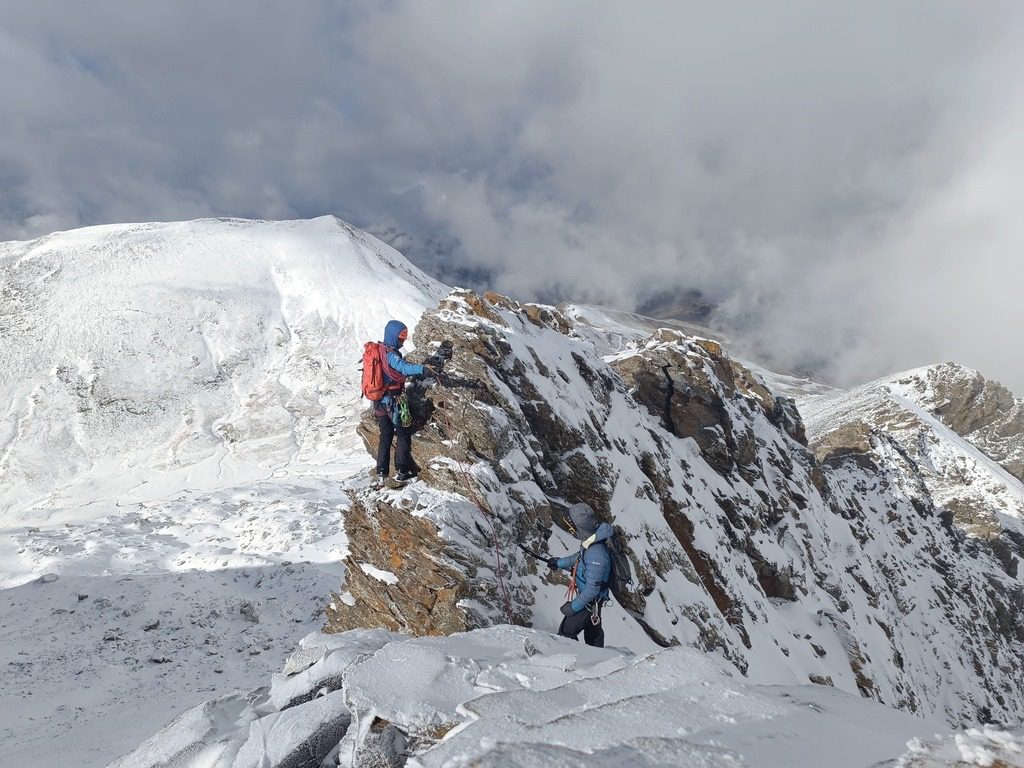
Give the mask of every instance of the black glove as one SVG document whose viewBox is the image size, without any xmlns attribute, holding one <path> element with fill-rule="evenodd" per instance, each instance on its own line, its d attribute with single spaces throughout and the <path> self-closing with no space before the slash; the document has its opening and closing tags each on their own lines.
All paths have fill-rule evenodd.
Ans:
<svg viewBox="0 0 1024 768">
<path fill-rule="evenodd" d="M 432 377 L 440 384 L 444 385 L 442 374 L 440 370 L 435 368 L 428 364 L 424 364 L 424 370 L 423 377 Z"/>
<path fill-rule="evenodd" d="M 560 607 L 561 613 L 565 616 L 573 616 L 576 612 L 572 607 L 572 601 L 567 601 Z"/>
<path fill-rule="evenodd" d="M 558 563 L 559 558 L 551 557 L 546 560 L 547 565 L 551 569 L 555 569 L 559 568 Z"/>
</svg>

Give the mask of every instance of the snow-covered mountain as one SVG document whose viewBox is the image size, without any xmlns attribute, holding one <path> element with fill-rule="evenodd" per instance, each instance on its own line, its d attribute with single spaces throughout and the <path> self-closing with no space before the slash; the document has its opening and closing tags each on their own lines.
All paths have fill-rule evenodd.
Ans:
<svg viewBox="0 0 1024 768">
<path fill-rule="evenodd" d="M 1024 549 L 1024 403 L 996 382 L 989 381 L 977 372 L 950 362 L 879 379 L 850 391 L 837 391 L 799 400 L 815 451 L 822 460 L 868 454 L 873 443 L 885 438 L 916 468 L 937 505 L 952 516 L 953 522 L 971 536 L 986 540 L 998 553 L 1008 573 L 1017 576 Z"/>
<path fill-rule="evenodd" d="M 347 421 L 359 406 L 356 361 L 363 340 L 375 337 L 390 316 L 416 318 L 447 291 L 387 246 L 331 217 L 306 222 L 262 223 L 225 220 L 90 228 L 0 246 L 0 396 L 5 410 L 0 426 L 0 510 L 15 511 L 116 496 L 141 499 L 185 488 L 216 485 L 266 476 L 273 466 L 338 463 Z M 153 469 L 162 477 L 158 490 L 142 486 L 154 481 Z"/>
<path fill-rule="evenodd" d="M 71 755 L 76 766 L 100 765 L 129 749 L 181 711 L 223 690 L 252 687 L 276 669 L 304 633 L 322 626 L 324 599 L 341 583 L 346 542 L 340 515 L 349 499 L 340 484 L 368 463 L 354 430 L 361 408 L 357 367 L 363 341 L 378 337 L 387 318 L 402 317 L 411 325 L 447 291 L 392 249 L 331 217 L 301 222 L 208 221 L 96 227 L 0 245 L 0 582 L 0 738 L 4 765 L 50 765 L 56 752 Z"/>
<path fill-rule="evenodd" d="M 275 681 L 268 696 L 232 697 L 197 708 L 123 764 L 198 763 L 210 744 L 240 765 L 266 757 L 259 740 L 300 749 L 334 739 L 319 756 L 403 741 L 419 763 L 537 764 L 597 749 L 605 759 L 676 765 L 682 753 L 710 764 L 777 765 L 789 744 L 814 748 L 815 726 L 797 713 L 823 708 L 820 730 L 855 745 L 858 721 L 897 740 L 985 720 L 1017 721 L 1024 710 L 1023 591 L 998 544 L 950 525 L 943 488 L 883 424 L 873 425 L 856 450 L 821 454 L 818 428 L 846 396 L 792 376 L 762 375 L 694 327 L 659 328 L 642 317 L 585 307 L 558 309 L 441 287 L 386 246 L 332 218 L 286 223 L 219 221 L 95 228 L 0 247 L 0 385 L 1 575 L 9 605 L 0 616 L 1 736 L 20 765 L 46 764 L 55 746 L 92 766 L 129 750 L 186 707 L 268 679 L 300 637 L 319 627 L 318 602 L 327 600 L 327 629 L 357 633 L 313 641 L 330 675 Z M 365 472 L 377 430 L 361 411 L 356 378 L 360 347 L 394 315 L 415 326 L 412 355 L 446 358 L 444 380 L 410 392 L 420 421 L 414 447 L 422 478 L 400 490 L 372 490 Z M 566 584 L 518 547 L 563 554 L 577 545 L 561 526 L 561 509 L 577 500 L 590 503 L 620 530 L 636 574 L 635 588 L 604 614 L 610 650 L 598 653 L 552 637 Z M 992 464 L 1013 466 L 1015 428 L 959 414 L 940 431 L 949 410 L 935 405 L 936 441 L 1007 448 Z M 615 685 L 646 699 L 645 727 L 666 733 L 665 743 L 619 741 L 599 712 Z M 585 733 L 602 732 L 602 744 L 547 735 L 558 755 L 529 735 L 498 741 L 486 718 L 511 721 L 548 706 L 550 721 L 523 720 L 524 733 L 564 720 L 566 696 Z M 701 690 L 729 678 L 737 702 L 706 696 L 693 711 L 725 725 L 701 732 L 680 713 Z M 776 751 L 751 756 L 758 718 L 795 723 Z M 810 442 L 791 395 L 817 395 Z M 449 634 L 467 632 L 452 641 L 410 641 L 387 633 Z M 438 706 L 468 719 L 429 732 Z M 853 698 L 860 696 L 926 719 L 923 731 L 899 714 Z M 472 701 L 488 690 L 497 694 L 479 721 Z M 464 691 L 431 684 L 451 677 L 470 682 Z M 411 679 L 418 658 L 438 676 Z M 789 705 L 763 686 L 788 686 Z M 511 643 L 508 658 L 486 648 Z M 438 655 L 463 660 L 431 668 Z M 655 686 L 647 667 L 668 675 Z M 490 628 L 510 621 L 533 629 Z M 721 735 L 720 754 L 704 750 Z"/>
</svg>

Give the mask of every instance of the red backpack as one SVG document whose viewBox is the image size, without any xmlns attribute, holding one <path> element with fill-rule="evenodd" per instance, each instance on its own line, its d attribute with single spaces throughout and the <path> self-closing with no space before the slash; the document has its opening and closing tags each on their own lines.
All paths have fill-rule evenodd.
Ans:
<svg viewBox="0 0 1024 768">
<path fill-rule="evenodd" d="M 367 342 L 364 346 L 364 350 L 362 362 L 362 377 L 361 390 L 364 397 L 373 402 L 381 401 L 387 390 L 384 373 L 384 366 L 381 359 L 384 349 L 384 345 L 378 342 Z"/>
<path fill-rule="evenodd" d="M 384 343 L 378 342 L 367 342 L 364 346 L 364 351 L 362 361 L 362 375 L 361 390 L 364 397 L 373 402 L 378 402 L 387 394 L 401 391 L 406 378 L 391 368 L 387 361 L 388 349 Z"/>
</svg>

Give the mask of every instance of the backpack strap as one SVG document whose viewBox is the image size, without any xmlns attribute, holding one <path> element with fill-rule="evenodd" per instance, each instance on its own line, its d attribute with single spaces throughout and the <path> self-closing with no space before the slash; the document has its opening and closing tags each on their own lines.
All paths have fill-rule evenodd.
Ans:
<svg viewBox="0 0 1024 768">
<path fill-rule="evenodd" d="M 404 385 L 406 377 L 393 369 L 388 360 L 388 355 L 391 350 L 382 341 L 378 345 L 378 353 L 385 378 L 385 387 L 388 392 L 396 392 L 401 390 Z"/>
</svg>

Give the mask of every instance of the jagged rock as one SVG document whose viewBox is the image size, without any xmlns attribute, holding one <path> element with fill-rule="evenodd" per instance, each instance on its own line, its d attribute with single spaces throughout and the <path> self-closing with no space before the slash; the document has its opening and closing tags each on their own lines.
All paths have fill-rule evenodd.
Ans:
<svg viewBox="0 0 1024 768">
<path fill-rule="evenodd" d="M 256 624 L 260 622 L 260 618 L 258 609 L 251 601 L 245 600 L 240 603 L 239 612 L 246 620 Z"/>
<path fill-rule="evenodd" d="M 1017 481 L 1024 466 L 1024 402 L 1016 399 L 1003 387 L 962 366 L 946 363 L 882 379 L 849 392 L 838 392 L 809 399 L 802 406 L 807 417 L 815 454 L 823 461 L 833 464 L 851 456 L 869 471 L 877 467 L 879 441 L 889 441 L 895 451 L 905 457 L 908 470 L 921 476 L 936 505 L 965 533 L 988 543 L 1007 574 L 1015 575 L 1024 556 L 1024 496 Z"/>
<path fill-rule="evenodd" d="M 433 355 L 446 348 L 448 385 L 423 391 L 422 423 L 412 441 L 424 482 L 398 493 L 359 490 L 344 520 L 351 544 L 345 588 L 329 610 L 331 630 L 366 624 L 422 634 L 507 622 L 531 624 L 540 587 L 560 582 L 515 547 L 518 541 L 542 552 L 557 536 L 563 505 L 585 500 L 620 530 L 635 572 L 634 590 L 620 600 L 652 642 L 662 645 L 685 643 L 720 653 L 741 671 L 768 663 L 833 682 L 834 686 L 928 715 L 938 706 L 949 719 L 972 718 L 982 707 L 1005 714 L 1024 704 L 1024 688 L 1005 683 L 1024 671 L 1016 631 L 1005 621 L 1022 598 L 1019 584 L 1005 580 L 997 553 L 965 541 L 933 497 L 920 464 L 901 442 L 868 422 L 842 429 L 808 451 L 799 412 L 713 342 L 663 330 L 604 362 L 587 339 L 564 327 L 554 311 L 539 312 L 505 298 L 458 291 L 422 317 L 413 336 L 417 350 Z M 801 606 L 808 599 L 830 617 L 807 634 Z M 956 638 L 956 650 L 934 651 L 937 638 Z M 989 626 L 985 636 L 963 635 L 959 626 Z M 960 693 L 937 700 L 927 693 L 939 687 Z M 942 597 L 922 602 L 923 587 Z"/>
<path fill-rule="evenodd" d="M 408 737 L 401 729 L 381 718 L 374 718 L 369 727 L 368 731 L 358 743 L 353 745 L 352 751 L 353 757 L 352 764 L 364 768 L 400 768 L 406 764 L 407 755 Z"/>
<path fill-rule="evenodd" d="M 633 396 L 649 410 L 675 436 L 693 438 L 700 447 L 704 457 L 720 474 L 727 475 L 739 466 L 754 463 L 756 449 L 754 436 L 745 420 L 735 419 L 725 404 L 733 400 L 744 410 L 755 407 L 799 443 L 806 445 L 802 421 L 791 400 L 776 397 L 745 367 L 727 357 L 719 343 L 704 339 L 691 339 L 678 331 L 660 329 L 632 355 L 621 356 L 612 363 L 631 389 Z"/>
<path fill-rule="evenodd" d="M 369 494 L 358 498 L 345 518 L 346 530 L 350 540 L 349 555 L 345 561 L 347 571 L 346 588 L 355 602 L 350 605 L 338 597 L 327 608 L 327 631 L 338 632 L 359 627 L 378 627 L 417 634 L 449 634 L 467 629 L 469 622 L 466 612 L 457 604 L 470 593 L 466 576 L 446 554 L 446 546 L 435 525 L 426 519 L 414 517 Z M 393 574 L 393 582 L 381 581 L 380 573 Z M 372 564 L 372 569 L 363 570 L 362 563 Z"/>
<path fill-rule="evenodd" d="M 852 459 L 865 469 L 870 470 L 875 468 L 872 458 L 871 428 L 865 423 L 861 421 L 856 421 L 838 428 L 814 444 L 814 452 L 821 462 L 828 464 L 837 464 L 847 459 Z"/>
</svg>

